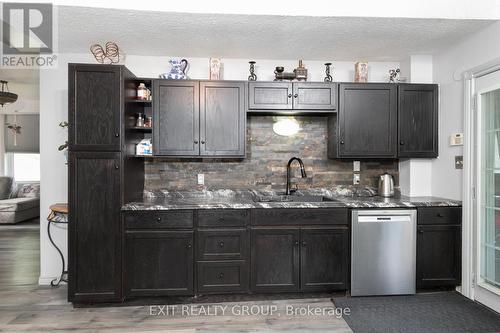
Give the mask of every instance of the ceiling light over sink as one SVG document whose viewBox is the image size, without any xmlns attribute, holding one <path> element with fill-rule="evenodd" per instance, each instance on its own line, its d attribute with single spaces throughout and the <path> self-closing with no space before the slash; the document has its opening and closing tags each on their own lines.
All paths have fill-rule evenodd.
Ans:
<svg viewBox="0 0 500 333">
<path fill-rule="evenodd" d="M 283 136 L 292 136 L 298 133 L 300 129 L 300 126 L 298 122 L 295 118 L 291 117 L 277 117 L 274 124 L 273 125 L 273 131 L 277 134 Z"/>
</svg>

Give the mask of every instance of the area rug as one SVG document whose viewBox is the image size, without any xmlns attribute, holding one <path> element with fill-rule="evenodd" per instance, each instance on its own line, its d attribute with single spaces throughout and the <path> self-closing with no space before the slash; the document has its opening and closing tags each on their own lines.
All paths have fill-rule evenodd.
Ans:
<svg viewBox="0 0 500 333">
<path fill-rule="evenodd" d="M 390 333 L 394 332 L 415 333 L 475 333 L 500 332 L 500 315 L 493 311 L 481 305 L 470 300 L 456 292 L 438 292 L 434 293 L 426 293 L 408 296 L 358 297 L 334 297 L 332 300 L 337 308 L 350 309 L 350 314 L 342 316 L 355 333 Z"/>
</svg>

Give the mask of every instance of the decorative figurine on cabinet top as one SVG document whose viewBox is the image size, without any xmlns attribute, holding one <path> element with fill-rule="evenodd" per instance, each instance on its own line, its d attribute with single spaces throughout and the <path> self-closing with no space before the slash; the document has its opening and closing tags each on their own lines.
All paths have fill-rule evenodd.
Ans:
<svg viewBox="0 0 500 333">
<path fill-rule="evenodd" d="M 308 70 L 303 66 L 303 61 L 301 60 L 299 60 L 299 65 L 298 67 L 294 69 L 295 77 L 296 80 L 301 81 L 307 81 Z"/>
<path fill-rule="evenodd" d="M 219 58 L 210 58 L 209 67 L 209 79 L 212 80 L 222 80 L 222 66 L 221 59 Z"/>
<path fill-rule="evenodd" d="M 188 61 L 185 59 L 177 60 L 179 59 L 170 59 L 169 62 L 170 63 L 172 67 L 170 71 L 171 72 L 160 74 L 159 78 L 164 79 L 169 79 L 182 80 L 189 79 L 189 78 L 186 73 L 186 72 L 188 65 Z"/>
<path fill-rule="evenodd" d="M 359 82 L 366 83 L 368 80 L 368 63 L 366 62 L 357 62 L 355 65 L 355 82 Z"/>
<path fill-rule="evenodd" d="M 398 67 L 397 69 L 393 69 L 389 70 L 389 83 L 396 83 L 400 82 L 400 70 Z"/>
</svg>

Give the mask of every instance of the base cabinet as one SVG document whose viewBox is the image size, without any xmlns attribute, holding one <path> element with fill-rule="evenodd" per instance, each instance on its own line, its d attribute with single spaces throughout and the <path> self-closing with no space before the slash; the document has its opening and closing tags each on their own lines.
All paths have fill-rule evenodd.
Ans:
<svg viewBox="0 0 500 333">
<path fill-rule="evenodd" d="M 320 291 L 341 290 L 345 290 L 349 288 L 349 274 L 350 250 L 349 231 L 347 226 L 328 229 L 323 228 L 319 229 L 301 229 L 300 272 L 301 290 L 309 292 Z"/>
<path fill-rule="evenodd" d="M 453 287 L 461 284 L 461 208 L 455 207 L 439 207 L 434 208 L 422 208 L 417 210 L 418 214 L 417 237 L 417 259 L 416 278 L 417 288 Z"/>
<path fill-rule="evenodd" d="M 193 231 L 164 231 L 152 230 L 144 231 L 134 230 L 126 232 L 125 245 L 126 254 L 125 259 L 125 296 L 157 296 L 180 295 L 194 295 L 194 279 L 193 268 L 194 264 L 193 245 Z"/>
<path fill-rule="evenodd" d="M 329 228 L 266 228 L 260 227 L 252 229 L 251 234 L 252 254 L 251 287 L 253 292 L 290 292 L 299 291 L 306 292 L 344 290 L 348 289 L 349 257 L 349 230 L 347 226 L 338 226 Z"/>
<path fill-rule="evenodd" d="M 255 292 L 291 292 L 299 290 L 299 252 L 300 230 L 297 228 L 281 228 L 277 229 L 267 228 L 255 228 L 251 230 L 251 260 L 252 264 L 251 273 L 251 289 Z"/>
</svg>

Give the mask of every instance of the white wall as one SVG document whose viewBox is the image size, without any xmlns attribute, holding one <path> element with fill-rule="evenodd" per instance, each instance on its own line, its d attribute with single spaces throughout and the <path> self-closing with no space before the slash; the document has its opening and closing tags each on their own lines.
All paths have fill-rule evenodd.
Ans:
<svg viewBox="0 0 500 333">
<path fill-rule="evenodd" d="M 96 63 L 91 54 L 60 54 L 58 58 L 58 69 L 42 70 L 40 74 L 40 124 L 41 128 L 40 137 L 41 161 L 41 224 L 40 235 L 41 267 L 40 284 L 49 284 L 50 280 L 60 274 L 61 264 L 57 252 L 49 242 L 46 231 L 46 222 L 44 218 L 48 213 L 48 207 L 52 204 L 59 202 L 67 202 L 67 168 L 63 154 L 56 148 L 66 140 L 67 132 L 58 127 L 59 122 L 67 119 L 68 102 L 67 97 L 67 63 L 72 62 Z M 156 77 L 160 74 L 169 70 L 168 57 L 152 57 L 127 55 L 123 63 L 136 75 L 142 77 Z M 274 67 L 279 65 L 290 71 L 298 65 L 297 60 L 264 60 L 256 59 L 257 63 L 256 73 L 259 80 L 272 80 Z M 224 66 L 224 80 L 247 80 L 249 67 L 247 59 L 222 59 Z M 398 62 L 374 62 L 369 64 L 369 80 L 373 82 L 387 81 L 389 69 L 400 67 Z M 208 58 L 186 58 L 191 62 L 188 74 L 192 79 L 208 79 Z M 333 64 L 333 76 L 335 81 L 352 81 L 354 76 L 354 62 L 338 62 Z M 324 75 L 324 62 L 304 60 L 304 64 L 309 70 L 309 81 L 323 81 Z M 62 252 L 67 254 L 66 241 L 66 229 L 60 230 L 54 228 L 53 237 L 56 243 L 61 245 Z"/>
<path fill-rule="evenodd" d="M 454 158 L 458 155 L 463 155 L 463 148 L 459 146 L 449 146 L 449 138 L 451 133 L 458 132 L 463 132 L 463 105 L 464 97 L 461 73 L 466 70 L 480 65 L 500 57 L 500 43 L 498 43 L 500 32 L 500 21 L 470 36 L 441 53 L 434 56 L 434 76 L 435 82 L 440 84 L 439 147 L 439 158 L 432 162 L 432 195 L 458 199 L 462 199 L 462 170 L 454 169 Z"/>
</svg>

